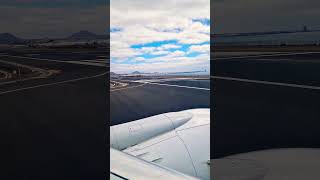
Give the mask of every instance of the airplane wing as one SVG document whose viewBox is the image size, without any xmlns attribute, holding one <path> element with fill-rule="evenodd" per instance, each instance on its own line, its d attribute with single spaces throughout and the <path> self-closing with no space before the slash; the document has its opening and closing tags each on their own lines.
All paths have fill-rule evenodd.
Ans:
<svg viewBox="0 0 320 180">
<path fill-rule="evenodd" d="M 210 179 L 210 109 L 191 109 L 177 112 L 166 113 L 126 123 L 110 127 L 110 145 L 112 149 L 111 158 L 113 159 L 112 166 L 117 168 L 113 169 L 113 176 L 121 174 L 125 177 L 133 176 L 133 179 L 140 179 L 146 176 L 146 179 L 154 179 L 159 176 L 163 179 L 160 175 L 170 176 L 174 175 L 175 179 L 182 175 L 186 175 L 203 179 Z M 159 165 L 161 167 L 159 171 Z"/>
<path fill-rule="evenodd" d="M 146 179 L 147 180 L 151 179 L 156 180 L 170 179 L 171 180 L 194 180 L 198 179 L 178 172 L 174 170 L 160 166 L 155 164 L 138 158 L 120 151 L 110 148 L 110 180 L 124 180 L 131 179 L 135 180 L 137 179 L 142 180 Z"/>
</svg>

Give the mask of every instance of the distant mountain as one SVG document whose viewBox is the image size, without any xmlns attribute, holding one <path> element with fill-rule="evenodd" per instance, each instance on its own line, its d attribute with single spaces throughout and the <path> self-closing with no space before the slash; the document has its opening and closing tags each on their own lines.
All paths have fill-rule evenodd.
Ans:
<svg viewBox="0 0 320 180">
<path fill-rule="evenodd" d="M 102 39 L 106 39 L 106 35 L 98 35 L 94 33 L 87 31 L 80 31 L 76 33 L 75 33 L 68 37 L 68 39 L 81 40 L 89 40 Z"/>
<path fill-rule="evenodd" d="M 144 74 L 138 71 L 135 71 L 130 74 Z"/>
<path fill-rule="evenodd" d="M 119 74 L 112 72 L 110 72 L 110 76 L 117 76 Z"/>
<path fill-rule="evenodd" d="M 112 72 L 110 72 L 110 77 L 113 78 L 119 78 L 121 76 L 119 74 Z"/>
<path fill-rule="evenodd" d="M 24 42 L 25 41 L 9 33 L 0 33 L 0 44 L 20 44 Z"/>
</svg>

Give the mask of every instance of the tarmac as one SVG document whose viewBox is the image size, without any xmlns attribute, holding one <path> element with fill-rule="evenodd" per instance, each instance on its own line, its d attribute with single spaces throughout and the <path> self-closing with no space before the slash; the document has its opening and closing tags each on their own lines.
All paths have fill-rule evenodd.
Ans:
<svg viewBox="0 0 320 180">
<path fill-rule="evenodd" d="M 2 153 L 1 161 L 5 165 L 4 174 L 0 174 L 2 179 L 105 179 L 105 162 L 106 154 L 105 125 L 108 119 L 108 98 L 107 93 L 109 89 L 107 81 L 109 77 L 107 59 L 99 66 L 70 62 L 70 57 L 74 57 L 73 61 L 90 60 L 85 50 L 78 50 L 77 57 L 66 55 L 75 53 L 69 52 L 60 53 L 53 50 L 35 52 L 34 48 L 31 55 L 29 51 L 19 52 L 10 51 L 0 55 L 1 60 L 39 68 L 48 71 L 53 69 L 56 73 L 46 77 L 24 80 L 6 84 L 0 84 L 0 108 Z M 93 51 L 89 53 L 92 61 L 102 54 Z"/>
<path fill-rule="evenodd" d="M 213 105 L 212 129 L 211 158 L 219 158 L 231 155 L 259 150 L 285 148 L 320 148 L 320 133 L 319 129 L 320 125 L 320 113 L 319 109 L 320 105 L 320 75 L 319 71 L 320 65 L 320 53 L 314 52 L 286 53 L 274 55 L 248 55 L 216 57 L 211 61 L 212 68 L 211 85 L 212 92 L 211 101 Z"/>
</svg>

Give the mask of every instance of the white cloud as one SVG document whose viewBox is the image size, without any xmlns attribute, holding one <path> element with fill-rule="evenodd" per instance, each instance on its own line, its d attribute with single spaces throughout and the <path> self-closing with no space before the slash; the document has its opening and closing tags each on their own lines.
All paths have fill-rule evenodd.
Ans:
<svg viewBox="0 0 320 180">
<path fill-rule="evenodd" d="M 117 60 L 121 60 L 123 61 L 129 58 L 130 57 L 136 56 L 141 54 L 141 52 L 138 52 L 131 48 L 130 47 L 127 43 L 120 41 L 111 41 L 110 43 L 110 47 L 111 51 L 110 52 L 110 56 L 117 59 Z"/>
<path fill-rule="evenodd" d="M 139 49 L 136 49 L 136 51 L 138 51 L 142 53 L 151 53 L 157 48 L 153 47 L 143 47 Z"/>
<path fill-rule="evenodd" d="M 182 49 L 182 45 L 195 45 L 210 41 L 210 26 L 203 24 L 193 19 L 210 19 L 210 0 L 164 0 L 160 1 L 140 0 L 136 1 L 126 0 L 112 0 L 110 5 L 111 11 L 111 28 L 118 28 L 122 30 L 111 33 L 111 44 L 122 44 L 122 47 L 111 46 L 111 71 L 127 68 L 129 72 L 133 67 L 121 62 L 130 58 L 134 59 L 145 54 L 154 55 L 162 55 L 153 59 L 152 57 L 143 59 L 144 63 L 140 63 L 133 68 L 143 67 L 149 70 L 163 68 L 162 71 L 168 70 L 168 67 L 179 66 L 186 68 L 186 62 L 188 65 L 198 62 L 196 57 L 186 57 L 187 53 L 185 49 Z M 169 40 L 169 42 L 160 46 L 136 48 L 132 48 L 133 45 L 157 42 L 164 42 Z M 209 56 L 207 56 L 206 63 L 209 64 Z M 195 67 L 188 66 L 188 68 L 197 68 Z M 121 52 L 126 53 L 124 56 Z"/>
<path fill-rule="evenodd" d="M 159 50 L 161 51 L 155 51 L 150 54 L 153 55 L 163 55 L 171 53 L 168 51 Z"/>
<path fill-rule="evenodd" d="M 181 72 L 186 71 L 203 70 L 207 69 L 206 70 L 210 71 L 210 64 L 208 61 L 209 57 L 210 58 L 208 54 L 204 54 L 195 58 L 185 57 L 181 57 L 166 59 L 171 61 L 170 62 L 169 64 L 168 61 L 153 60 L 148 63 L 142 63 L 131 65 L 133 64 L 123 64 L 111 63 L 111 68 L 113 72 L 120 73 L 126 73 L 135 71 L 148 72 L 146 73 L 159 72 Z"/>
<path fill-rule="evenodd" d="M 171 44 L 165 44 L 161 46 L 160 45 L 159 49 L 164 49 L 165 50 L 172 49 L 176 49 L 181 48 L 181 45 Z"/>
<path fill-rule="evenodd" d="M 210 51 L 210 44 L 205 44 L 203 45 L 193 45 L 189 47 L 189 53 L 195 52 L 204 53 L 209 53 Z"/>
<path fill-rule="evenodd" d="M 176 51 L 175 51 L 169 54 L 170 57 L 175 57 L 184 56 L 185 54 L 185 52 L 183 51 L 178 50 Z"/>
<path fill-rule="evenodd" d="M 144 57 L 136 57 L 134 60 L 138 62 L 142 62 L 146 60 Z"/>
</svg>

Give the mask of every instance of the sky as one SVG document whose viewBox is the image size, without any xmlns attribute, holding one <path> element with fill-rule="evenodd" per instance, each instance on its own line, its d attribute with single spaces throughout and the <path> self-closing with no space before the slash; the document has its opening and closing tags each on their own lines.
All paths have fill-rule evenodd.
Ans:
<svg viewBox="0 0 320 180">
<path fill-rule="evenodd" d="M 214 32 L 212 33 L 228 33 L 253 32 L 266 31 L 289 30 L 294 30 L 301 29 L 305 25 L 312 29 L 320 29 L 319 17 L 320 17 L 320 0 L 215 0 L 212 9 Z"/>
<path fill-rule="evenodd" d="M 117 73 L 128 73 L 136 71 L 147 73 L 159 72 L 164 73 L 194 71 L 203 71 L 210 72 L 210 59 L 209 55 L 210 47 L 210 0 L 164 0 L 160 1 L 142 0 L 110 0 L 110 31 L 111 29 L 110 39 L 111 71 Z"/>
<path fill-rule="evenodd" d="M 11 33 L 21 38 L 42 38 L 46 37 L 53 38 L 63 38 L 81 30 L 86 30 L 100 34 L 105 33 L 108 28 L 108 21 L 107 10 L 109 7 L 109 0 L 1 0 L 0 9 L 0 33 Z"/>
</svg>

